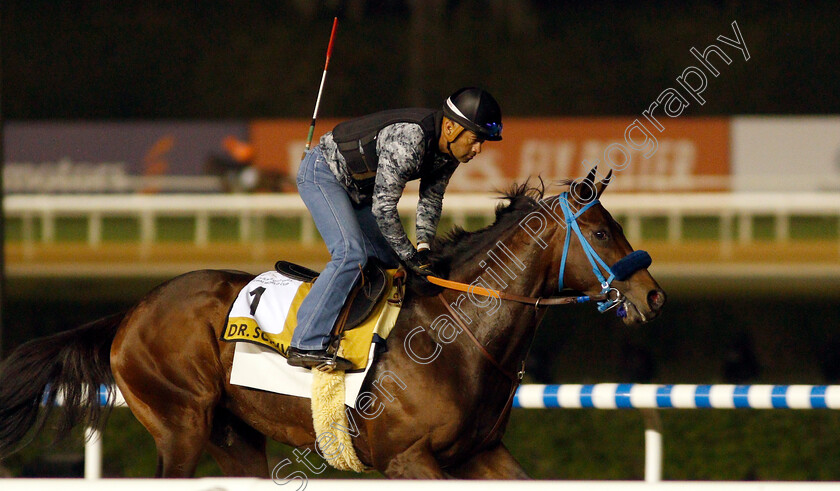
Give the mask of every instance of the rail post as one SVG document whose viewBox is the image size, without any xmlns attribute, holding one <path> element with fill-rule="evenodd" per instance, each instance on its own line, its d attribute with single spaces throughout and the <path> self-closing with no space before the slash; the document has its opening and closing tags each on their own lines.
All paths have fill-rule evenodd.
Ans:
<svg viewBox="0 0 840 491">
<path fill-rule="evenodd" d="M 102 438 L 101 431 L 92 427 L 85 427 L 85 438 L 84 478 L 88 480 L 96 480 L 101 479 L 102 469 Z"/>
<path fill-rule="evenodd" d="M 649 483 L 659 483 L 662 479 L 662 464 L 663 460 L 662 439 L 662 430 L 661 421 L 658 411 L 654 409 L 640 409 L 645 425 L 645 481 Z"/>
</svg>

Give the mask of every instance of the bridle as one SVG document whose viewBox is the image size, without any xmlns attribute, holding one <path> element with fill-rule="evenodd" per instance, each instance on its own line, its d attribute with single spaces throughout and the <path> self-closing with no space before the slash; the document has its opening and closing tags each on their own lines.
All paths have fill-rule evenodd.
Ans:
<svg viewBox="0 0 840 491">
<path fill-rule="evenodd" d="M 600 295 L 583 296 L 528 297 L 431 276 L 425 277 L 428 281 L 444 288 L 533 305 L 537 310 L 544 305 L 557 305 L 597 301 L 598 311 L 603 313 L 621 305 L 617 312 L 618 317 L 626 317 L 626 297 L 615 287 L 611 286 L 614 280 L 623 281 L 639 270 L 647 268 L 651 263 L 651 258 L 646 251 L 638 250 L 632 252 L 618 261 L 611 267 L 607 265 L 585 238 L 577 221 L 580 216 L 593 206 L 599 203 L 599 199 L 593 199 L 574 213 L 569 203 L 569 192 L 563 192 L 558 198 L 567 228 L 561 262 L 558 274 L 558 290 L 562 290 L 564 286 L 563 279 L 571 241 L 572 231 L 577 236 L 592 269 L 601 286 Z M 451 317 L 490 363 L 511 382 L 511 388 L 505 406 L 490 431 L 480 443 L 478 448 L 482 448 L 494 438 L 510 411 L 516 391 L 524 375 L 525 360 L 521 360 L 521 369 L 514 373 L 504 368 L 487 350 L 464 323 L 443 295 L 439 292 L 438 297 Z M 607 277 L 602 273 L 602 269 L 608 273 Z"/>
<path fill-rule="evenodd" d="M 598 312 L 603 313 L 625 302 L 625 296 L 616 288 L 611 286 L 612 281 L 617 277 L 611 269 L 600 257 L 584 236 L 577 221 L 578 218 L 590 208 L 599 203 L 598 199 L 591 200 L 576 212 L 572 210 L 569 201 L 569 192 L 564 192 L 558 197 L 567 227 L 567 232 L 565 237 L 561 263 L 558 274 L 558 290 L 562 290 L 564 286 L 564 277 L 566 262 L 571 242 L 572 232 L 577 236 L 585 254 L 592 267 L 593 272 L 601 286 L 601 294 L 607 298 L 597 303 Z M 601 271 L 602 267 L 609 275 L 606 279 Z M 619 317 L 624 317 L 619 310 Z M 615 295 L 610 298 L 611 293 Z"/>
<path fill-rule="evenodd" d="M 626 317 L 625 296 L 617 289 L 611 285 L 614 280 L 624 281 L 637 271 L 649 267 L 652 262 L 650 255 L 646 251 L 640 250 L 634 251 L 622 258 L 610 267 L 600 257 L 585 237 L 577 221 L 580 216 L 593 206 L 600 202 L 597 198 L 592 200 L 580 208 L 577 212 L 573 211 L 569 202 L 569 192 L 564 192 L 558 198 L 567 228 L 561 262 L 558 274 L 558 289 L 562 290 L 564 286 L 564 279 L 565 267 L 571 242 L 572 232 L 577 236 L 594 274 L 601 286 L 600 294 L 606 298 L 596 304 L 599 312 L 603 313 L 616 307 L 621 306 L 616 312 L 619 317 Z M 603 269 L 610 275 L 605 277 L 601 270 Z"/>
<path fill-rule="evenodd" d="M 601 292 L 597 295 L 537 297 L 529 297 L 454 281 L 433 276 L 425 277 L 429 282 L 447 289 L 455 290 L 483 296 L 492 296 L 500 299 L 533 305 L 536 309 L 543 306 L 572 304 L 596 301 L 599 313 L 603 313 L 621 305 L 623 306 L 616 312 L 619 317 L 626 317 L 626 311 L 622 304 L 626 301 L 626 297 L 616 288 L 611 285 L 614 280 L 624 281 L 638 270 L 647 268 L 652 262 L 648 252 L 641 250 L 634 251 L 618 261 L 611 267 L 604 262 L 586 239 L 577 222 L 578 218 L 590 208 L 599 203 L 598 199 L 592 200 L 574 213 L 569 203 L 569 193 L 565 192 L 558 196 L 566 225 L 567 232 L 565 237 L 561 263 L 558 273 L 558 290 L 563 290 L 565 268 L 571 243 L 572 231 L 577 236 L 586 256 L 601 287 Z M 602 269 L 608 273 L 607 277 L 602 273 Z"/>
</svg>

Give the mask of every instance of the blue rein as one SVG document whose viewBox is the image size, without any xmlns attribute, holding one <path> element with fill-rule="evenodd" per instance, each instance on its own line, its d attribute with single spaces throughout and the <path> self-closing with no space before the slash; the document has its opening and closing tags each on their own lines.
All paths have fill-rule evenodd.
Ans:
<svg viewBox="0 0 840 491">
<path fill-rule="evenodd" d="M 619 305 L 624 301 L 623 295 L 615 288 L 610 285 L 615 280 L 624 281 L 637 271 L 649 267 L 652 261 L 649 254 L 645 251 L 635 251 L 616 262 L 611 269 L 599 256 L 584 236 L 576 220 L 591 207 L 600 202 L 596 199 L 581 207 L 577 212 L 573 212 L 569 203 L 569 192 L 564 192 L 559 197 L 567 228 L 559 274 L 558 290 L 562 290 L 564 286 L 563 280 L 567 258 L 572 236 L 571 231 L 578 237 L 585 254 L 591 265 L 593 272 L 602 287 L 601 294 L 608 295 L 611 291 L 615 291 L 615 297 L 598 303 L 598 311 L 602 313 Z M 618 315 L 622 317 L 627 314 L 620 309 Z M 602 269 L 608 273 L 607 277 L 602 273 Z"/>
</svg>

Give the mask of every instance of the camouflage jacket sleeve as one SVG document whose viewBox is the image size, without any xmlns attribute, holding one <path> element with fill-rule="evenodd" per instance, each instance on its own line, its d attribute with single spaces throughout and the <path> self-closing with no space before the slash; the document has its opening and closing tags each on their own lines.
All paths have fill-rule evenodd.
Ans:
<svg viewBox="0 0 840 491">
<path fill-rule="evenodd" d="M 420 196 L 417 208 L 416 221 L 416 234 L 418 243 L 423 242 L 431 244 L 436 234 L 437 227 L 441 216 L 444 193 L 452 174 L 457 167 L 457 163 L 453 164 L 448 163 L 433 172 L 422 175 L 420 183 Z"/>
<path fill-rule="evenodd" d="M 414 248 L 405 233 L 397 209 L 397 205 L 408 181 L 421 178 L 421 166 L 425 152 L 423 131 L 418 124 L 410 123 L 396 123 L 382 129 L 379 133 L 377 144 L 379 162 L 376 172 L 376 180 L 373 190 L 372 212 L 382 234 L 400 258 L 406 261 L 414 252 Z M 430 241 L 434 236 L 440 216 L 444 191 L 455 166 L 439 166 L 438 160 L 446 159 L 436 159 L 432 169 L 427 170 L 420 182 L 420 201 L 417 207 L 417 238 L 421 241 Z"/>
<path fill-rule="evenodd" d="M 372 200 L 372 212 L 383 235 L 399 257 L 404 261 L 414 253 L 415 248 L 409 240 L 401 223 L 397 208 L 397 204 L 408 181 L 419 177 L 420 168 L 424 155 L 424 133 L 419 125 L 412 123 L 397 123 L 383 128 L 378 134 L 377 149 L 379 158 Z"/>
</svg>

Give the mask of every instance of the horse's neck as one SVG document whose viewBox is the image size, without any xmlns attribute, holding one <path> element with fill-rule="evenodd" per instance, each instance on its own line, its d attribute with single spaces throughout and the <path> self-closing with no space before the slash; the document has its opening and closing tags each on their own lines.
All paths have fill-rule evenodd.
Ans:
<svg viewBox="0 0 840 491">
<path fill-rule="evenodd" d="M 498 241 L 492 249 L 479 252 L 472 258 L 459 264 L 449 277 L 453 280 L 519 295 L 534 297 L 545 295 L 551 283 L 548 273 L 547 253 L 522 233 L 515 233 L 503 240 Z M 523 360 L 532 341 L 535 330 L 542 316 L 533 306 L 496 298 L 469 294 L 454 295 L 449 293 L 449 298 L 456 298 L 454 309 L 483 346 L 504 366 L 514 369 Z"/>
</svg>

